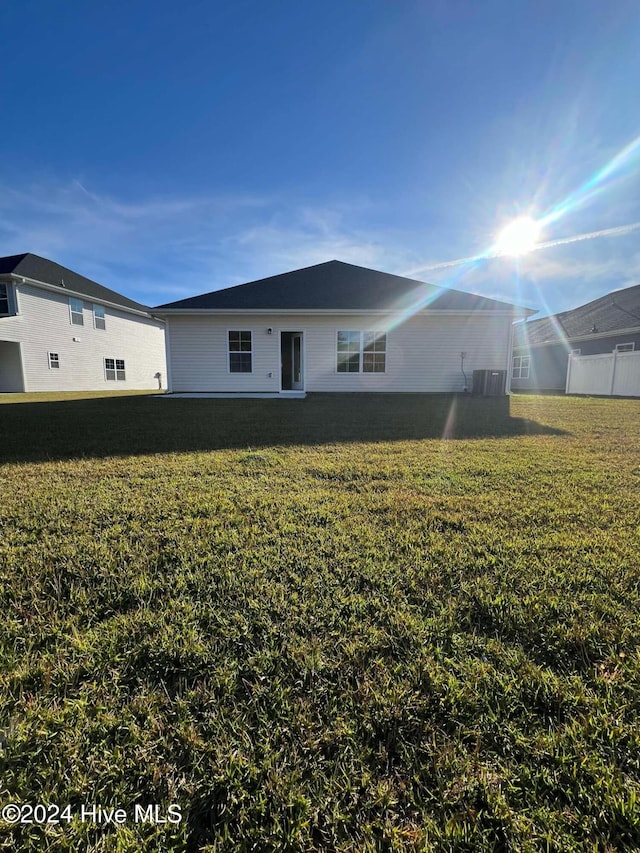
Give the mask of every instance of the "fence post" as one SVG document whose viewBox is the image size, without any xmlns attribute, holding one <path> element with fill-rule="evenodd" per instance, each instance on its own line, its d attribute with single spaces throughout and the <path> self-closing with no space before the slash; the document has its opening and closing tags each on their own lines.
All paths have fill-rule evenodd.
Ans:
<svg viewBox="0 0 640 853">
<path fill-rule="evenodd" d="M 616 370 L 617 358 L 617 349 L 613 349 L 613 357 L 612 370 L 610 390 L 610 396 L 612 396 L 614 392 L 614 387 Z"/>
<path fill-rule="evenodd" d="M 568 360 L 567 373 L 565 388 L 565 394 L 569 394 L 570 383 L 572 364 L 573 353 L 571 351 L 568 356 Z"/>
</svg>

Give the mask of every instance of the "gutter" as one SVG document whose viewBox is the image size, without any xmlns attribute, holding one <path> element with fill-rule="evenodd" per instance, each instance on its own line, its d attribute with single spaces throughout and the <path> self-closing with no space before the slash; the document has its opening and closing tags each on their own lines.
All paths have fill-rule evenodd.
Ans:
<svg viewBox="0 0 640 853">
<path fill-rule="evenodd" d="M 295 316 L 301 315 L 324 316 L 346 315 L 353 316 L 363 315 L 390 316 L 404 315 L 407 311 L 400 309 L 381 310 L 377 309 L 288 309 L 282 308 L 260 309 L 245 308 L 241 309 L 222 309 L 208 308 L 206 309 L 151 309 L 153 316 L 196 316 L 245 315 L 270 316 L 276 315 Z M 471 309 L 467 310 L 427 309 L 419 309 L 408 316 L 424 315 L 437 317 L 444 316 L 461 316 L 478 315 L 492 317 L 508 316 L 519 319 L 524 316 L 520 309 L 509 311 Z"/>
<path fill-rule="evenodd" d="M 542 347 L 567 343 L 578 343 L 580 342 L 615 337 L 621 335 L 640 334 L 640 326 L 637 326 L 628 328 L 611 330 L 606 332 L 591 333 L 587 332 L 579 336 L 567 337 L 563 339 L 557 339 L 544 341 L 531 344 L 522 344 L 514 345 L 514 350 L 532 349 Z"/>
</svg>

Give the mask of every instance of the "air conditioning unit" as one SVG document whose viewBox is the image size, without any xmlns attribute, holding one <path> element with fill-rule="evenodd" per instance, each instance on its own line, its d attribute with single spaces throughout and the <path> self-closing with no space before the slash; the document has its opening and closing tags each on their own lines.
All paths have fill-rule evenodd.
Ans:
<svg viewBox="0 0 640 853">
<path fill-rule="evenodd" d="M 473 395 L 482 396 L 504 396 L 506 387 L 506 370 L 474 370 L 472 390 Z"/>
</svg>

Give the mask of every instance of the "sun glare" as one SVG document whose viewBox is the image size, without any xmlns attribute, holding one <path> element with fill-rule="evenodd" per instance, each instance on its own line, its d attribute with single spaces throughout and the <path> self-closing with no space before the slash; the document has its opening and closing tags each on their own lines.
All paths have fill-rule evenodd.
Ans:
<svg viewBox="0 0 640 853">
<path fill-rule="evenodd" d="M 541 231 L 541 225 L 529 216 L 521 216 L 510 223 L 501 231 L 494 246 L 496 254 L 516 257 L 524 255 L 533 250 L 538 242 Z"/>
</svg>

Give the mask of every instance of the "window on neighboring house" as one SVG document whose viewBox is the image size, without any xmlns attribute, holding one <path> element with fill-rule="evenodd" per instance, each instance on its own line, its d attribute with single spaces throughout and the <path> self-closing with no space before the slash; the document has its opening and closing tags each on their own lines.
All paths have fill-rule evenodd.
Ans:
<svg viewBox="0 0 640 853">
<path fill-rule="evenodd" d="M 17 298 L 15 288 L 13 284 L 9 282 L 0 282 L 0 316 L 11 316 L 16 315 L 18 311 Z"/>
<path fill-rule="evenodd" d="M 617 344 L 615 348 L 615 352 L 630 352 L 635 350 L 635 344 L 636 343 L 632 342 L 627 343 Z"/>
<path fill-rule="evenodd" d="M 345 331 L 337 331 L 337 372 L 350 373 L 371 372 L 383 374 L 386 370 L 386 344 L 387 338 L 386 333 L 382 333 L 370 331 Z"/>
<path fill-rule="evenodd" d="M 83 313 L 83 304 L 82 300 L 71 297 L 69 299 L 71 322 L 72 324 L 81 326 L 84 324 Z"/>
<path fill-rule="evenodd" d="M 233 330 L 228 332 L 228 349 L 229 371 L 232 373 L 252 373 L 252 332 L 247 330 Z"/>
<path fill-rule="evenodd" d="M 0 315 L 8 315 L 11 313 L 10 306 L 9 285 L 5 283 L 0 283 Z"/>
<path fill-rule="evenodd" d="M 105 358 L 104 361 L 106 379 L 110 381 L 124 381 L 126 378 L 125 361 L 121 359 Z"/>
<path fill-rule="evenodd" d="M 48 355 L 48 363 L 50 369 L 60 369 L 59 353 L 49 352 Z"/>
<path fill-rule="evenodd" d="M 571 354 L 573 355 L 580 356 L 581 354 L 581 350 L 580 348 L 576 348 L 571 350 Z"/>
<path fill-rule="evenodd" d="M 106 329 L 105 311 L 104 307 L 100 305 L 94 304 L 93 306 L 94 328 L 104 330 Z"/>
<path fill-rule="evenodd" d="M 513 356 L 512 377 L 514 379 L 522 379 L 529 378 L 530 360 L 530 356 Z"/>
</svg>

